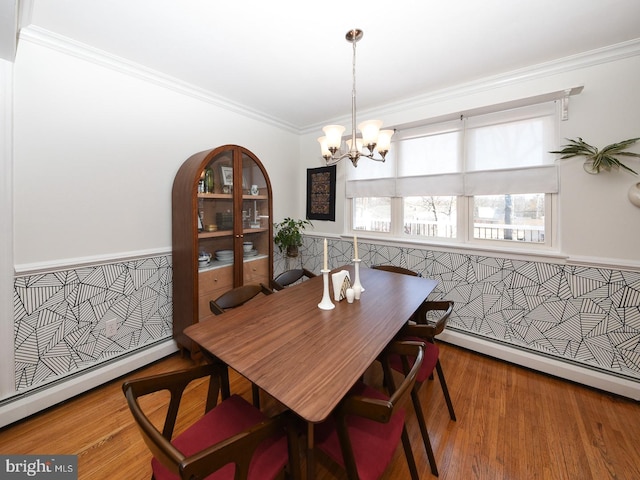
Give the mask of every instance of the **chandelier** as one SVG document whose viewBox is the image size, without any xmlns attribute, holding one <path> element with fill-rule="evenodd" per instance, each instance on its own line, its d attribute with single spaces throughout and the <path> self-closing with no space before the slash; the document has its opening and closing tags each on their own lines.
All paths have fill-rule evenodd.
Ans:
<svg viewBox="0 0 640 480">
<path fill-rule="evenodd" d="M 352 76 L 353 80 L 352 89 L 352 128 L 351 139 L 347 141 L 347 153 L 341 153 L 342 135 L 345 130 L 345 126 L 337 125 L 328 125 L 323 128 L 325 136 L 318 138 L 321 148 L 322 156 L 328 165 L 336 163 L 345 158 L 349 158 L 355 168 L 360 157 L 364 157 L 384 163 L 385 155 L 389 152 L 391 140 L 394 130 L 380 130 L 383 121 L 377 120 L 368 120 L 359 124 L 358 128 L 361 133 L 361 138 L 356 138 L 356 44 L 363 36 L 363 31 L 359 29 L 351 29 L 345 36 L 346 40 L 352 43 L 353 49 Z M 367 149 L 367 153 L 363 152 L 363 147 Z M 377 151 L 379 157 L 374 157 Z"/>
</svg>

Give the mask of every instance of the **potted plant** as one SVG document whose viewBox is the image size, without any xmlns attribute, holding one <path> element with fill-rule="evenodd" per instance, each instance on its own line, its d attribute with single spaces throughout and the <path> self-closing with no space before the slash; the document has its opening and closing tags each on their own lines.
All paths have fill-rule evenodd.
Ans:
<svg viewBox="0 0 640 480">
<path fill-rule="evenodd" d="M 569 143 L 563 146 L 562 150 L 548 152 L 562 155 L 561 159 L 571 158 L 575 156 L 582 156 L 587 157 L 583 167 L 588 173 L 597 174 L 602 170 L 609 171 L 613 168 L 622 168 L 636 175 L 638 174 L 615 157 L 618 156 L 640 157 L 639 153 L 623 151 L 623 149 L 635 143 L 640 137 L 630 139 L 609 145 L 600 150 L 584 142 L 582 138 L 578 137 L 577 139 L 566 139 Z"/>
<path fill-rule="evenodd" d="M 298 247 L 302 245 L 302 231 L 308 226 L 312 226 L 311 222 L 307 220 L 297 220 L 287 217 L 281 222 L 273 224 L 276 231 L 274 241 L 281 252 L 286 251 L 287 255 L 291 257 L 296 257 L 298 254 Z"/>
</svg>

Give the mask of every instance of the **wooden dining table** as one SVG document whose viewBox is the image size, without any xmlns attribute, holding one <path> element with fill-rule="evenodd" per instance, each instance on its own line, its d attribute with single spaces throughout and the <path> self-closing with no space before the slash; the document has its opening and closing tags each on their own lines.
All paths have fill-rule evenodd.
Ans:
<svg viewBox="0 0 640 480">
<path fill-rule="evenodd" d="M 338 302 L 334 300 L 333 289 L 329 282 L 334 309 L 324 310 L 318 307 L 323 295 L 323 277 L 320 275 L 270 295 L 257 297 L 246 304 L 188 327 L 184 333 L 198 345 L 252 382 L 307 422 L 307 479 L 313 478 L 315 469 L 313 424 L 324 421 L 436 286 L 435 280 L 360 267 L 359 273 L 360 281 L 364 289 L 360 299 L 349 304 L 346 299 Z M 350 279 L 354 280 L 353 265 L 333 269 L 333 273 L 343 269 L 350 272 Z"/>
</svg>

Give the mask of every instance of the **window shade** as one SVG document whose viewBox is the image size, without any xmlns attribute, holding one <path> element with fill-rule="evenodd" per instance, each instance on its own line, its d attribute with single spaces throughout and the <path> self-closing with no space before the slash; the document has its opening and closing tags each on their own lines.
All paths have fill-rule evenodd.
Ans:
<svg viewBox="0 0 640 480">
<path fill-rule="evenodd" d="M 481 171 L 466 173 L 464 177 L 464 194 L 468 196 L 480 195 L 536 193 L 558 193 L 558 171 L 556 165 L 546 166 L 518 169 Z"/>
<path fill-rule="evenodd" d="M 433 175 L 414 177 L 405 177 L 396 179 L 396 196 L 404 197 L 407 196 L 422 196 L 426 195 L 431 196 L 456 196 L 464 194 L 464 178 L 462 174 L 444 174 L 442 175 Z"/>
<path fill-rule="evenodd" d="M 386 178 L 384 179 L 349 181 L 346 182 L 346 198 L 363 197 L 391 197 L 395 196 L 395 178 Z"/>
<path fill-rule="evenodd" d="M 463 118 L 463 122 L 451 121 L 414 128 L 398 133 L 386 164 L 363 160 L 358 169 L 349 169 L 346 189 L 348 198 L 361 197 L 384 197 L 481 195 L 539 193 L 558 193 L 558 174 L 553 155 L 549 154 L 556 142 L 556 107 L 552 101 Z"/>
</svg>

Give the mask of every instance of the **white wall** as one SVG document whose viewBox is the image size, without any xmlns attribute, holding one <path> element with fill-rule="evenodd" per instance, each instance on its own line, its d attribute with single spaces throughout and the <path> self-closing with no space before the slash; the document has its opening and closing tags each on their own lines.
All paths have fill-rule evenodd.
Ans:
<svg viewBox="0 0 640 480">
<path fill-rule="evenodd" d="M 14 334 L 13 315 L 13 304 L 11 300 L 13 292 L 13 247 L 12 178 L 12 152 L 13 148 L 12 133 L 12 122 L 13 108 L 12 104 L 13 82 L 13 65 L 5 60 L 0 59 L 0 219 L 2 219 L 2 228 L 0 232 L 0 349 L 3 353 L 3 359 L 2 364 L 8 366 L 4 368 L 0 367 L 0 398 L 13 391 L 14 379 L 14 371 L 12 367 L 14 362 L 14 353 L 13 338 Z"/>
<path fill-rule="evenodd" d="M 191 154 L 227 143 L 241 144 L 254 152 L 264 163 L 273 181 L 275 211 L 282 216 L 297 197 L 298 185 L 286 179 L 291 165 L 296 165 L 298 156 L 297 135 L 257 120 L 223 109 L 205 101 L 98 64 L 26 41 L 21 41 L 15 65 L 15 237 L 16 241 L 15 262 L 20 268 L 53 262 L 62 263 L 84 258 L 115 257 L 125 253 L 153 250 L 171 250 L 171 189 L 174 176 L 178 168 Z"/>
<path fill-rule="evenodd" d="M 553 64 L 543 65 L 481 82 L 455 87 L 404 103 L 369 112 L 358 112 L 360 118 L 382 118 L 386 128 L 418 121 L 463 113 L 471 110 L 584 85 L 583 93 L 570 98 L 569 121 L 560 122 L 559 139 L 582 137 L 589 143 L 602 146 L 630 138 L 640 137 L 640 91 L 637 87 L 640 74 L 640 42 L 634 42 L 603 52 L 596 52 Z M 583 159 L 576 158 L 560 162 L 560 179 L 561 183 L 559 211 L 560 252 L 576 259 L 640 265 L 640 251 L 637 246 L 640 235 L 640 210 L 628 201 L 627 192 L 631 185 L 639 181 L 639 177 L 622 171 L 597 175 L 586 174 L 582 167 Z M 343 234 L 344 202 L 344 167 L 353 168 L 343 161 L 338 170 L 336 223 L 316 222 L 316 231 L 331 234 Z M 307 132 L 301 137 L 301 156 L 305 169 L 322 165 L 316 138 L 322 133 L 319 125 L 317 131 Z M 640 159 L 627 157 L 627 164 L 640 173 Z M 337 119 L 340 124 L 349 125 L 349 119 Z M 640 154 L 640 143 L 630 148 Z"/>
<path fill-rule="evenodd" d="M 165 342 L 133 353 L 64 382 L 31 391 L 29 395 L 14 396 L 14 351 L 13 274 L 72 268 L 78 264 L 111 263 L 130 256 L 171 252 L 171 188 L 176 171 L 191 154 L 225 144 L 240 144 L 261 158 L 273 182 L 275 218 L 283 218 L 296 202 L 304 186 L 290 180 L 299 158 L 298 135 L 252 112 L 243 112 L 198 90 L 109 57 L 102 57 L 93 51 L 78 51 L 76 45 L 49 44 L 23 29 L 15 63 L 0 71 L 2 117 L 0 131 L 9 141 L 2 143 L 2 183 L 3 239 L 0 251 L 0 326 L 3 360 L 0 364 L 0 426 L 5 425 L 176 351 L 173 342 Z"/>
</svg>

